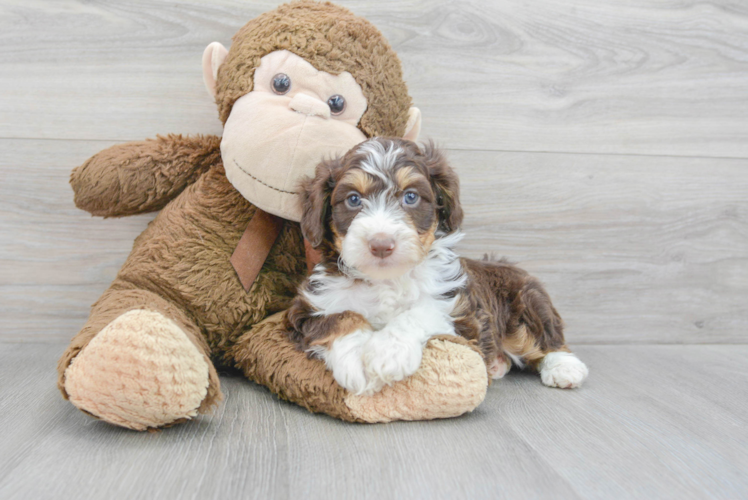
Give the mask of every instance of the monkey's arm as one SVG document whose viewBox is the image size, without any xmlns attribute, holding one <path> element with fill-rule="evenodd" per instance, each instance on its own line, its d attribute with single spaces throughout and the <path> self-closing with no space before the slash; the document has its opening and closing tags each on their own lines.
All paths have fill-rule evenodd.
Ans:
<svg viewBox="0 0 748 500">
<path fill-rule="evenodd" d="M 99 216 L 110 217 L 124 216 L 159 210 L 208 169 L 220 161 L 220 138 L 212 135 L 183 136 L 171 134 L 163 137 L 113 146 L 96 154 L 72 172 L 70 182 L 75 194 L 75 203 L 77 207 Z"/>
</svg>

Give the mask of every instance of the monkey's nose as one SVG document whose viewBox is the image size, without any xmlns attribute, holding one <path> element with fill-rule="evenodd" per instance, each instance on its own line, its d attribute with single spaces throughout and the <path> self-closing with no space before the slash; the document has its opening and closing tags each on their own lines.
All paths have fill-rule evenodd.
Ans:
<svg viewBox="0 0 748 500">
<path fill-rule="evenodd" d="M 372 254 L 377 257 L 383 259 L 391 255 L 395 248 L 395 240 L 390 236 L 383 234 L 376 234 L 369 241 L 369 247 Z"/>
<path fill-rule="evenodd" d="M 303 93 L 298 93 L 290 101 L 289 106 L 292 110 L 305 115 L 312 116 L 318 116 L 326 119 L 330 119 L 330 109 L 327 104 L 318 99 Z"/>
</svg>

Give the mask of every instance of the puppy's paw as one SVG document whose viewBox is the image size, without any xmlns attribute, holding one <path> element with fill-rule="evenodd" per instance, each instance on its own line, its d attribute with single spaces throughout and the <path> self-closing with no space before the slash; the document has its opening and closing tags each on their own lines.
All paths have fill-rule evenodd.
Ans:
<svg viewBox="0 0 748 500">
<path fill-rule="evenodd" d="M 363 358 L 366 376 L 369 381 L 370 386 L 375 392 L 385 385 L 391 385 L 408 377 L 417 371 L 421 363 L 423 347 L 420 343 L 401 339 L 384 331 L 373 333 L 371 338 L 365 346 Z M 378 381 L 380 387 L 376 387 Z"/>
<path fill-rule="evenodd" d="M 371 336 L 371 331 L 360 330 L 339 338 L 334 341 L 329 349 L 318 348 L 313 350 L 324 360 L 338 384 L 353 394 L 362 394 L 370 390 L 363 363 L 363 354 L 364 346 Z"/>
<path fill-rule="evenodd" d="M 580 387 L 588 375 L 588 367 L 572 353 L 564 352 L 553 352 L 546 355 L 540 363 L 539 368 L 541 380 L 546 386 L 563 388 L 567 389 Z"/>
<path fill-rule="evenodd" d="M 369 391 L 367 380 L 361 360 L 356 360 L 350 359 L 332 369 L 333 377 L 340 386 L 352 393 L 358 395 L 367 394 Z"/>
<path fill-rule="evenodd" d="M 511 368 L 511 362 L 507 358 L 502 355 L 498 355 L 489 365 L 487 369 L 488 373 L 491 378 L 495 380 L 503 378 L 507 374 Z"/>
</svg>

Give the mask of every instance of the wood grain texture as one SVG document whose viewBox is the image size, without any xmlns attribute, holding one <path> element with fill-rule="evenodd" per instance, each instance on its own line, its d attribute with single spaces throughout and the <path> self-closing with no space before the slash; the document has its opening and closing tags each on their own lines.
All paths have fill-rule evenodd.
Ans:
<svg viewBox="0 0 748 500">
<path fill-rule="evenodd" d="M 91 419 L 60 398 L 54 386 L 54 363 L 65 344 L 0 344 L 0 419 L 4 444 L 0 449 L 0 498 L 32 498 L 333 498 L 492 498 L 741 498 L 748 495 L 748 480 L 743 472 L 748 465 L 748 375 L 743 368 L 748 346 L 583 346 L 577 352 L 590 365 L 591 377 L 580 391 L 546 389 L 533 374 L 513 373 L 491 387 L 484 403 L 474 413 L 453 420 L 375 425 L 347 424 L 274 399 L 267 391 L 236 376 L 221 377 L 227 400 L 213 415 L 156 433 L 135 433 Z"/>
<path fill-rule="evenodd" d="M 748 3 L 727 0 L 711 1 L 689 0 L 620 2 L 616 0 L 479 0 L 343 1 L 339 2 L 371 20 L 384 32 L 401 57 L 412 96 L 424 114 L 424 132 L 456 148 L 513 151 L 545 151 L 731 157 L 748 157 Z M 230 38 L 244 22 L 280 3 L 273 1 L 121 1 L 97 2 L 36 0 L 4 1 L 0 4 L 0 66 L 0 137 L 135 140 L 161 133 L 220 133 L 216 112 L 202 85 L 199 60 L 204 47 L 215 39 L 229 46 Z"/>
<path fill-rule="evenodd" d="M 73 194 L 68 182 L 71 169 L 111 143 L 99 141 L 52 141 L 0 140 L 0 225 L 0 313 L 3 325 L 0 338 L 6 339 L 39 341 L 72 337 L 85 322 L 91 305 L 98 298 L 115 276 L 132 247 L 133 241 L 153 218 L 153 214 L 117 219 L 94 218 L 73 206 Z"/>
<path fill-rule="evenodd" d="M 477 152 L 451 152 L 451 160 L 460 174 L 466 215 L 465 226 L 466 238 L 459 250 L 472 258 L 490 251 L 516 262 L 546 283 L 556 305 L 567 323 L 567 339 L 572 343 L 747 343 L 748 323 L 748 161 L 687 158 Z"/>
<path fill-rule="evenodd" d="M 569 343 L 747 343 L 748 323 L 748 160 L 450 151 L 448 156 L 462 178 L 466 238 L 458 250 L 473 259 L 489 253 L 510 258 L 545 282 L 566 323 Z M 0 159 L 0 303 L 4 324 L 1 339 L 33 341 L 70 338 L 86 320 L 88 309 L 115 276 L 131 248 L 134 239 L 153 215 L 102 220 L 74 208 L 68 181 L 69 169 L 109 144 L 95 141 L 56 141 L 0 140 L 4 154 Z"/>
</svg>

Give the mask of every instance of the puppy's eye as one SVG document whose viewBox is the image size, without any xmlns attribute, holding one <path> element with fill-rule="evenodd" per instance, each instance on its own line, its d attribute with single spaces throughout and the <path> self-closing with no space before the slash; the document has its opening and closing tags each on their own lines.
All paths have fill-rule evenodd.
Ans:
<svg viewBox="0 0 748 500">
<path fill-rule="evenodd" d="M 327 102 L 333 115 L 338 115 L 344 112 L 346 106 L 346 102 L 343 96 L 339 95 L 334 95 L 329 98 Z"/>
<path fill-rule="evenodd" d="M 360 195 L 356 193 L 351 193 L 346 199 L 346 203 L 349 208 L 357 208 L 361 206 L 361 199 Z"/>
<path fill-rule="evenodd" d="M 418 203 L 420 197 L 417 193 L 412 191 L 407 191 L 403 196 L 403 204 L 412 206 Z"/>
<path fill-rule="evenodd" d="M 279 73 L 274 76 L 272 81 L 272 85 L 273 91 L 277 94 L 281 95 L 285 94 L 289 91 L 291 84 L 291 80 L 287 75 L 283 73 Z"/>
</svg>

